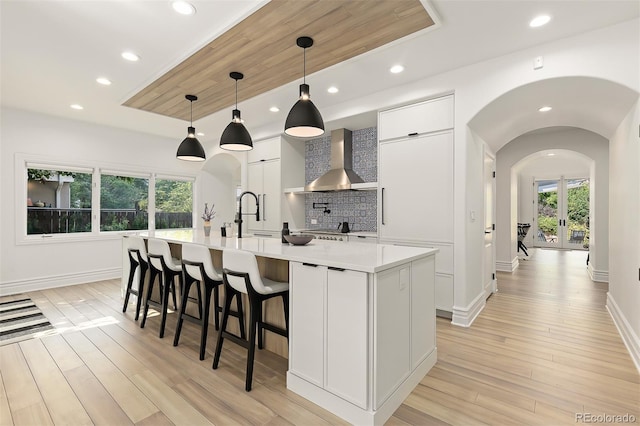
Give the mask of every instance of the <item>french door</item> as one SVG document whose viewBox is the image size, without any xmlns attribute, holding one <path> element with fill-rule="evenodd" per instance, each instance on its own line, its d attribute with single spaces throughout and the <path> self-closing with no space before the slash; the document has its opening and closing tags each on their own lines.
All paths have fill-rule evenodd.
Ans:
<svg viewBox="0 0 640 426">
<path fill-rule="evenodd" d="M 589 178 L 566 178 L 562 177 L 557 179 L 534 180 L 534 187 L 534 246 L 571 249 L 583 249 L 588 247 L 589 229 Z"/>
</svg>

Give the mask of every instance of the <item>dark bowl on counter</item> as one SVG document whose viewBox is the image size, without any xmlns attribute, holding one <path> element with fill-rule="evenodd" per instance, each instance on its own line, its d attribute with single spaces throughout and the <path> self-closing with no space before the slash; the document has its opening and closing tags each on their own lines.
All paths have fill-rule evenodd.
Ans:
<svg viewBox="0 0 640 426">
<path fill-rule="evenodd" d="M 311 241 L 314 237 L 313 235 L 307 234 L 299 234 L 295 235 L 291 234 L 292 235 L 285 235 L 284 237 L 287 242 L 293 245 L 305 245 Z"/>
</svg>

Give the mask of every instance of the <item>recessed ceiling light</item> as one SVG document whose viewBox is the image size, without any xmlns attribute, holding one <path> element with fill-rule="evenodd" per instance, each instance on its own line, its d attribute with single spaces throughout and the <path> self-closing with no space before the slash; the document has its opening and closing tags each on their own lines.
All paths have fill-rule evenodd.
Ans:
<svg viewBox="0 0 640 426">
<path fill-rule="evenodd" d="M 112 84 L 112 82 L 108 79 L 104 77 L 100 77 L 95 80 L 99 83 L 99 84 L 107 86 Z"/>
<path fill-rule="evenodd" d="M 551 106 L 544 106 L 538 109 L 539 112 L 547 112 L 553 109 L 552 108 Z"/>
<path fill-rule="evenodd" d="M 534 28 L 542 26 L 546 24 L 551 20 L 550 16 L 546 15 L 540 15 L 531 20 L 529 24 L 530 27 Z"/>
<path fill-rule="evenodd" d="M 554 156 L 557 154 L 553 153 L 548 153 L 547 156 Z"/>
<path fill-rule="evenodd" d="M 196 135 L 199 136 L 205 136 L 205 133 L 201 132 L 197 132 Z"/>
<path fill-rule="evenodd" d="M 274 106 L 272 107 L 270 107 L 269 111 L 273 112 L 276 113 L 274 112 L 278 112 L 280 111 L 278 107 Z"/>
<path fill-rule="evenodd" d="M 172 4 L 173 9 L 178 13 L 184 15 L 191 15 L 195 14 L 196 10 L 194 6 L 186 1 L 179 0 L 177 1 L 173 1 Z"/>
<path fill-rule="evenodd" d="M 77 110 L 82 110 L 84 109 L 82 105 L 77 104 L 74 104 L 70 105 L 71 108 Z"/>
<path fill-rule="evenodd" d="M 339 89 L 337 87 L 333 86 L 332 86 L 327 89 L 328 93 L 334 94 L 339 92 Z"/>
<path fill-rule="evenodd" d="M 123 59 L 130 61 L 135 62 L 139 60 L 140 58 L 138 55 L 130 51 L 124 51 L 121 55 Z"/>
<path fill-rule="evenodd" d="M 395 74 L 400 73 L 404 71 L 404 67 L 401 65 L 395 65 L 390 68 L 390 72 Z"/>
</svg>

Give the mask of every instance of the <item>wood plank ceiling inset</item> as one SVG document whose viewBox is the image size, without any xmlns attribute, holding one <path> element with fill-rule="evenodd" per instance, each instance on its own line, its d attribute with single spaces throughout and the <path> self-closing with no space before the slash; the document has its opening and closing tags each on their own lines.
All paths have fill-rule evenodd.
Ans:
<svg viewBox="0 0 640 426">
<path fill-rule="evenodd" d="M 298 36 L 311 36 L 315 44 L 307 50 L 307 75 L 336 64 L 433 25 L 433 21 L 419 0 L 272 0 L 264 6 L 207 45 L 126 101 L 123 105 L 188 121 L 189 111 L 184 95 L 195 94 L 199 98 L 194 108 L 194 121 L 224 109 L 231 109 L 235 102 L 235 82 L 228 76 L 231 71 L 242 72 L 245 76 L 238 86 L 238 102 L 243 101 L 296 80 L 301 82 L 303 71 L 303 50 L 295 44 Z M 292 93 L 293 104 L 296 93 Z"/>
</svg>

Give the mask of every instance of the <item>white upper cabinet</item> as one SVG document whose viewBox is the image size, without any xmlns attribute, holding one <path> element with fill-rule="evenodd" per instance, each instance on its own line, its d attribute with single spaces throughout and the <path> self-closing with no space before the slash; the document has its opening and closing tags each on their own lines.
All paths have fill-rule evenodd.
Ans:
<svg viewBox="0 0 640 426">
<path fill-rule="evenodd" d="M 247 189 L 258 196 L 260 208 L 260 221 L 255 221 L 255 215 L 247 215 L 243 217 L 249 233 L 268 236 L 278 236 L 282 228 L 282 222 L 289 222 L 290 228 L 295 229 L 302 228 L 304 223 L 304 199 L 299 202 L 285 202 L 283 188 L 304 183 L 304 141 L 290 141 L 280 136 L 261 141 L 254 142 L 254 147 L 247 155 Z M 255 212 L 255 203 L 252 197 L 245 197 L 243 204 L 244 213 Z"/>
<path fill-rule="evenodd" d="M 441 242 L 453 242 L 453 135 L 451 130 L 445 132 L 412 137 L 392 142 L 380 144 L 379 151 L 380 158 L 379 167 L 379 236 L 381 240 L 389 239 L 410 242 L 428 241 Z"/>
<path fill-rule="evenodd" d="M 250 163 L 272 159 L 281 158 L 281 137 L 277 137 L 261 141 L 255 142 L 252 150 L 248 151 L 247 158 L 248 162 Z"/>
<path fill-rule="evenodd" d="M 454 119 L 453 96 L 451 95 L 422 102 L 415 104 L 379 112 L 379 118 L 378 137 L 380 141 L 411 136 L 453 128 Z"/>
<path fill-rule="evenodd" d="M 248 164 L 248 188 L 258 196 L 260 208 L 260 221 L 256 221 L 255 216 L 253 215 L 248 216 L 248 229 L 251 231 L 265 231 L 276 232 L 282 229 L 281 216 L 282 192 L 280 175 L 281 167 L 281 159 L 272 159 Z M 256 210 L 252 201 L 249 201 L 247 213 Z"/>
<path fill-rule="evenodd" d="M 451 312 L 453 308 L 454 269 L 453 265 L 454 239 L 454 110 L 453 95 L 379 112 L 379 149 L 378 180 L 378 232 L 380 241 L 385 243 L 437 247 L 442 251 L 436 256 L 436 287 L 435 304 L 439 310 Z"/>
</svg>

